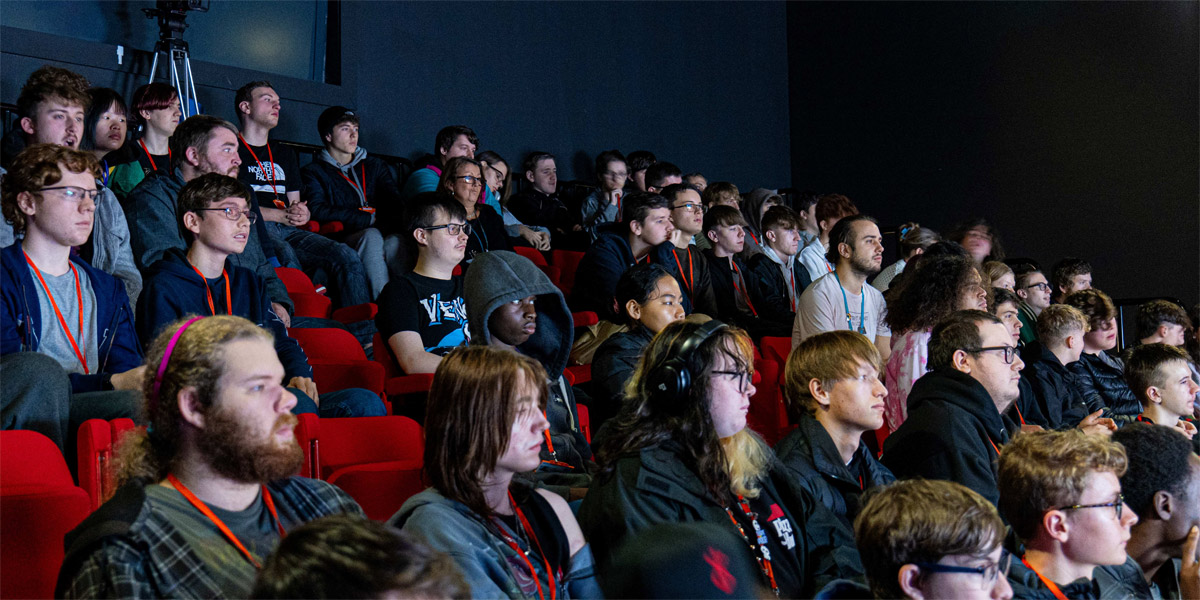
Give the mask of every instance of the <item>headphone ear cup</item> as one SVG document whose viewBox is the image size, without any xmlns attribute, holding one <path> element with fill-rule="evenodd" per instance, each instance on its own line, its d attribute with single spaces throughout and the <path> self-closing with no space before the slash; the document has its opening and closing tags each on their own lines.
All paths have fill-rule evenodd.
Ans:
<svg viewBox="0 0 1200 600">
<path fill-rule="evenodd" d="M 691 384 L 691 375 L 684 362 L 676 357 L 671 359 L 651 372 L 648 383 L 650 392 L 660 401 L 676 403 L 682 400 Z"/>
</svg>

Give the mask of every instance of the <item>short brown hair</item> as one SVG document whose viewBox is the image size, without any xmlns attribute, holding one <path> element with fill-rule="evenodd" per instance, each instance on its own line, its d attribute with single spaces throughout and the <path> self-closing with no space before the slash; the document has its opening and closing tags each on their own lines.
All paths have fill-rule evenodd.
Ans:
<svg viewBox="0 0 1200 600">
<path fill-rule="evenodd" d="M 1104 322 L 1116 317 L 1116 308 L 1107 294 L 1095 288 L 1076 291 L 1064 298 L 1063 303 L 1079 309 L 1087 319 L 1090 329 L 1099 329 Z"/>
<path fill-rule="evenodd" d="M 703 204 L 707 206 L 711 206 L 718 202 L 728 200 L 734 200 L 740 204 L 740 192 L 734 183 L 723 181 L 710 183 L 701 194 Z"/>
<path fill-rule="evenodd" d="M 235 113 L 240 121 L 245 118 L 240 109 L 241 102 L 248 102 L 253 100 L 252 92 L 256 89 L 265 87 L 274 90 L 274 86 L 268 80 L 258 80 L 247 83 L 238 89 L 235 93 L 234 105 Z"/>
<path fill-rule="evenodd" d="M 1124 376 L 1129 387 L 1144 407 L 1150 402 L 1147 392 L 1148 387 L 1164 387 L 1167 383 L 1161 368 L 1166 364 L 1175 361 L 1189 362 L 1189 357 L 1183 350 L 1177 347 L 1161 343 L 1138 345 L 1131 350 L 1129 356 L 1124 365 Z"/>
<path fill-rule="evenodd" d="M 793 349 L 786 362 L 784 388 L 786 405 L 794 420 L 804 411 L 814 414 L 818 406 L 809 389 L 810 380 L 815 379 L 830 387 L 834 382 L 855 377 L 860 363 L 868 364 L 881 371 L 881 359 L 878 350 L 873 343 L 862 334 L 847 330 L 836 330 L 815 335 L 806 339 Z"/>
<path fill-rule="evenodd" d="M 815 211 L 815 215 L 819 227 L 820 222 L 832 219 L 840 219 L 851 215 L 858 214 L 859 211 L 854 203 L 847 197 L 841 194 L 827 194 L 820 197 L 816 204 Z"/>
<path fill-rule="evenodd" d="M 1014 285 L 1015 283 L 1015 274 L 1010 266 L 1001 261 L 993 260 L 989 260 L 982 263 L 982 272 L 988 279 L 989 283 L 994 282 L 998 279 L 1006 274 L 1010 274 L 1014 275 Z"/>
<path fill-rule="evenodd" d="M 232 123 L 214 116 L 200 114 L 189 117 L 179 124 L 170 140 L 174 156 L 174 165 L 179 165 L 186 161 L 186 149 L 191 148 L 196 148 L 198 152 L 203 153 L 212 137 L 215 129 L 224 128 L 238 135 L 238 129 Z"/>
<path fill-rule="evenodd" d="M 1052 304 L 1042 311 L 1037 318 L 1036 327 L 1039 340 L 1044 344 L 1050 346 L 1062 343 L 1069 334 L 1078 329 L 1085 333 L 1089 330 L 1088 322 L 1085 316 L 1075 307 L 1063 304 Z"/>
<path fill-rule="evenodd" d="M 935 563 L 947 556 L 964 554 L 982 558 L 994 551 L 1005 539 L 1005 527 L 995 507 L 982 496 L 961 484 L 949 481 L 916 479 L 896 482 L 868 493 L 868 497 L 854 524 L 855 537 L 869 585 L 876 598 L 901 598 L 906 597 L 898 582 L 898 572 L 903 565 L 921 562 Z"/>
<path fill-rule="evenodd" d="M 186 183 L 179 193 L 176 210 L 179 227 L 191 241 L 192 233 L 183 226 L 183 217 L 189 212 L 196 212 L 198 217 L 205 218 L 201 210 L 230 197 L 237 197 L 246 200 L 249 208 L 252 200 L 246 186 L 236 179 L 217 173 L 206 173 Z"/>
<path fill-rule="evenodd" d="M 738 225 L 746 228 L 746 222 L 740 211 L 736 208 L 726 205 L 716 205 L 706 211 L 703 222 L 703 230 L 704 235 L 720 226 L 731 226 Z"/>
<path fill-rule="evenodd" d="M 762 218 L 761 224 L 763 233 L 771 229 L 780 228 L 786 230 L 798 229 L 802 226 L 803 222 L 798 213 L 786 206 L 782 205 L 775 205 L 768 209 Z"/>
<path fill-rule="evenodd" d="M 1027 542 L 1036 536 L 1045 512 L 1078 502 L 1091 474 L 1098 472 L 1111 472 L 1119 478 L 1126 471 L 1126 455 L 1122 446 L 1103 436 L 1090 435 L 1078 430 L 1062 431 L 1039 431 L 1023 433 L 1004 446 L 1000 454 L 998 484 L 1000 492 L 999 507 L 1018 536 Z"/>
<path fill-rule="evenodd" d="M 1185 310 L 1179 305 L 1167 300 L 1153 300 L 1139 305 L 1137 310 L 1136 323 L 1136 328 L 1138 339 L 1143 339 L 1154 335 L 1160 326 L 1166 324 L 1178 325 L 1186 329 L 1190 329 L 1192 324 Z"/>
<path fill-rule="evenodd" d="M 430 485 L 445 497 L 462 503 L 479 515 L 488 516 L 494 514 L 483 494 L 481 476 L 492 470 L 508 446 L 518 403 L 518 377 L 523 376 L 525 382 L 538 390 L 538 405 L 544 408 L 547 401 L 546 372 L 539 362 L 524 355 L 487 346 L 474 345 L 455 349 L 442 360 L 435 372 L 427 403 L 424 469 Z"/>
<path fill-rule="evenodd" d="M 52 144 L 36 144 L 28 147 L 15 157 L 9 171 L 2 179 L 0 190 L 0 206 L 4 219 L 12 223 L 14 232 L 20 233 L 26 230 L 26 216 L 18 205 L 18 196 L 24 192 L 35 193 L 44 188 L 58 183 L 63 177 L 62 167 L 73 173 L 89 173 L 96 177 L 100 177 L 100 167 L 97 159 L 90 153 Z"/>
<path fill-rule="evenodd" d="M 31 74 L 22 88 L 17 103 L 20 117 L 34 118 L 40 104 L 45 101 L 57 99 L 69 105 L 77 105 L 86 110 L 90 107 L 90 97 L 87 91 L 90 86 L 88 80 L 78 73 L 62 68 L 46 65 Z"/>
</svg>

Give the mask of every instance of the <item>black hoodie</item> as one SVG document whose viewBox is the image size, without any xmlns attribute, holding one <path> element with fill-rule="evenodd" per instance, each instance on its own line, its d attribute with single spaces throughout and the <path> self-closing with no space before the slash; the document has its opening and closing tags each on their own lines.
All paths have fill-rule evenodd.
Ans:
<svg viewBox="0 0 1200 600">
<path fill-rule="evenodd" d="M 943 368 L 928 373 L 916 381 L 908 398 L 908 419 L 885 440 L 881 461 L 900 479 L 920 478 L 955 481 L 975 491 L 994 504 L 998 503 L 997 462 L 1000 447 L 1009 441 L 1014 425 L 999 413 L 987 390 L 972 377 L 951 368 Z"/>
<path fill-rule="evenodd" d="M 1105 408 L 1098 396 L 1085 397 L 1081 390 L 1081 385 L 1076 375 L 1039 341 L 1036 340 L 1025 345 L 1022 351 L 1022 358 L 1026 365 L 1022 372 L 1022 376 L 1029 379 L 1041 413 L 1046 420 L 1045 428 L 1058 430 L 1074 428 L 1086 417 L 1093 412 Z"/>
</svg>

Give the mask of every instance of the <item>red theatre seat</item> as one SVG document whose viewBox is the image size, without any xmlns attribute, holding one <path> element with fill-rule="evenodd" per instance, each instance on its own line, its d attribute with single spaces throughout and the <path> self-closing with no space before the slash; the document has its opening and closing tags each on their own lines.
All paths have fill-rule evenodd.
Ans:
<svg viewBox="0 0 1200 600">
<path fill-rule="evenodd" d="M 529 259 L 537 266 L 548 266 L 549 264 L 543 254 L 538 250 L 534 248 L 525 246 L 514 246 L 513 249 L 516 253 Z"/>
<path fill-rule="evenodd" d="M 385 372 L 381 365 L 368 359 L 357 339 L 349 331 L 333 328 L 292 328 L 287 333 L 296 340 L 307 355 L 314 372 L 314 379 L 318 387 L 318 392 L 322 393 L 356 387 L 367 389 L 383 397 L 385 384 Z"/>
<path fill-rule="evenodd" d="M 750 406 L 747 418 L 748 426 L 759 434 L 772 446 L 779 441 L 787 428 L 788 421 L 782 398 L 782 394 L 779 384 L 780 367 L 774 360 L 763 359 L 756 362 L 755 366 L 754 383 L 757 392 L 750 398 Z"/>
<path fill-rule="evenodd" d="M 377 312 L 377 306 L 371 302 L 332 310 L 332 301 L 318 290 L 306 274 L 297 268 L 277 267 L 275 271 L 287 290 L 289 297 L 295 306 L 294 314 L 298 316 L 333 319 L 345 323 L 374 319 Z"/>
<path fill-rule="evenodd" d="M 760 339 L 760 345 L 762 349 L 763 358 L 774 361 L 779 365 L 781 369 L 785 367 L 786 363 L 791 351 L 791 338 L 787 337 L 765 337 Z"/>
<path fill-rule="evenodd" d="M 400 368 L 398 363 L 390 348 L 386 343 L 380 333 L 376 332 L 373 339 L 373 350 L 374 360 L 383 367 L 385 376 L 385 392 L 392 403 L 403 402 L 403 397 L 412 394 L 423 394 L 429 391 L 433 378 L 433 374 L 425 374 L 405 375 Z"/>
<path fill-rule="evenodd" d="M 115 471 L 113 462 L 116 450 L 123 435 L 135 428 L 133 421 L 127 417 L 110 421 L 99 419 L 89 419 L 79 427 L 77 449 L 77 469 L 80 485 L 88 494 L 91 501 L 90 508 L 95 510 L 115 493 Z"/>
<path fill-rule="evenodd" d="M 0 598 L 53 598 L 56 580 L 64 555 L 63 537 L 78 525 L 89 513 L 90 501 L 86 491 L 74 484 L 60 449 L 44 435 L 30 431 L 0 431 L 0 528 L 4 540 L 0 547 Z"/>
<path fill-rule="evenodd" d="M 560 279 L 561 287 L 565 294 L 569 295 L 573 287 L 578 266 L 584 255 L 583 252 L 556 249 L 552 251 L 551 260 L 552 265 L 558 267 L 561 271 Z"/>
</svg>

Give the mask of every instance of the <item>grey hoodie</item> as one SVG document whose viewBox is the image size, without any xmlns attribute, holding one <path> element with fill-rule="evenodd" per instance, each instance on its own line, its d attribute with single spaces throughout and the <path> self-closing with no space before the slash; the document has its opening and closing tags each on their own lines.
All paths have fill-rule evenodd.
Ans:
<svg viewBox="0 0 1200 600">
<path fill-rule="evenodd" d="M 594 467 L 591 450 L 579 426 L 574 392 L 563 376 L 573 342 L 573 320 L 562 293 L 537 266 L 528 259 L 510 251 L 491 251 L 477 255 L 465 274 L 464 284 L 466 308 L 472 343 L 487 345 L 493 340 L 487 325 L 491 314 L 503 304 L 536 295 L 537 325 L 535 333 L 517 348 L 521 353 L 539 361 L 547 371 L 550 396 L 546 410 L 553 446 L 553 454 L 545 443 L 542 452 L 543 463 L 533 477 L 556 492 L 566 496 L 564 487 L 587 487 Z M 567 463 L 570 467 L 553 465 L 554 461 Z"/>
<path fill-rule="evenodd" d="M 334 159 L 329 153 L 327 149 L 322 149 L 317 156 L 317 160 L 327 163 L 347 176 L 353 178 L 355 175 L 353 170 L 356 165 L 367 158 L 367 153 L 365 149 L 361 147 L 357 147 L 351 159 L 347 164 L 343 165 Z M 357 186 L 350 186 L 355 189 L 360 198 L 361 206 L 369 206 L 367 199 L 364 195 L 365 190 Z"/>
</svg>

